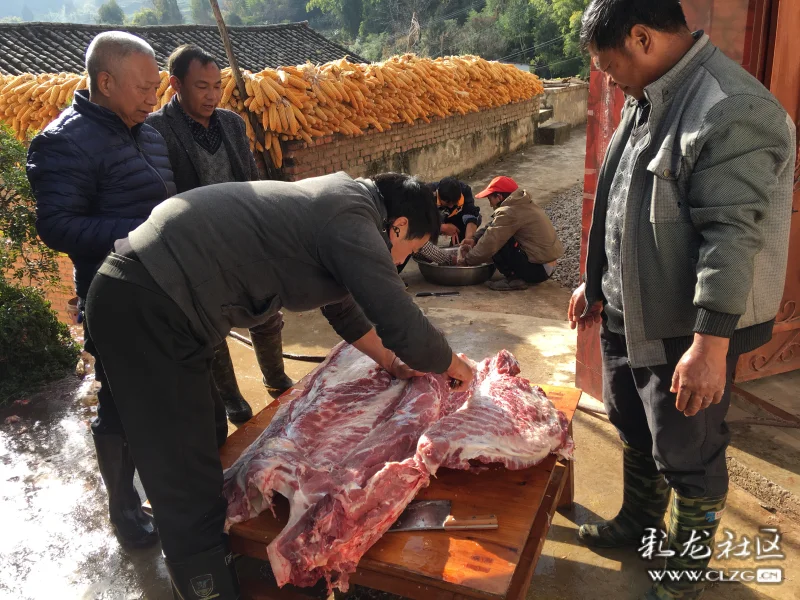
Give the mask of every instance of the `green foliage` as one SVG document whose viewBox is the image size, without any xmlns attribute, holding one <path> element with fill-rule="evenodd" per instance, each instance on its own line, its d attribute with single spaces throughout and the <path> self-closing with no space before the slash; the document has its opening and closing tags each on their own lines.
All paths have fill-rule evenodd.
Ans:
<svg viewBox="0 0 800 600">
<path fill-rule="evenodd" d="M 206 25 L 215 23 L 212 13 L 209 2 L 208 0 L 190 0 L 190 8 L 192 20 L 195 24 L 202 24 Z"/>
<path fill-rule="evenodd" d="M 59 321 L 41 292 L 35 288 L 19 286 L 0 280 L 0 405 L 19 397 L 45 383 L 67 375 L 75 367 L 79 354 L 79 347 L 71 337 L 68 327 Z"/>
<path fill-rule="evenodd" d="M 288 0 L 225 0 L 224 7 L 228 24 L 276 23 L 285 20 L 309 20 L 311 26 L 369 60 L 382 60 L 392 55 L 411 51 L 423 56 L 440 56 L 454 54 L 476 54 L 488 59 L 531 65 L 533 70 L 543 77 L 557 77 L 588 73 L 588 59 L 579 49 L 580 18 L 589 0 L 309 0 L 305 3 Z"/>
<path fill-rule="evenodd" d="M 153 4 L 154 10 L 158 18 L 158 23 L 164 25 L 182 24 L 184 21 L 183 16 L 177 3 L 177 0 L 153 0 Z"/>
<path fill-rule="evenodd" d="M 226 23 L 230 25 L 254 25 L 302 21 L 309 19 L 302 0 L 227 0 L 221 4 Z"/>
<path fill-rule="evenodd" d="M 229 13 L 225 20 L 227 25 L 234 26 L 240 26 L 244 24 L 243 20 L 238 13 Z"/>
<path fill-rule="evenodd" d="M 157 13 L 152 9 L 143 8 L 134 14 L 131 19 L 131 25 L 138 26 L 159 25 L 159 19 Z"/>
<path fill-rule="evenodd" d="M 31 285 L 35 284 L 44 287 L 53 286 L 59 284 L 58 267 L 56 260 L 58 253 L 46 247 L 37 235 L 35 224 L 35 201 L 25 172 L 26 156 L 26 147 L 16 139 L 12 131 L 6 125 L 0 125 L 0 275 L 3 280 L 14 280 Z"/>
<path fill-rule="evenodd" d="M 121 7 L 117 4 L 116 0 L 110 0 L 99 7 L 98 12 L 98 18 L 97 16 L 98 23 L 111 24 L 123 24 L 125 19 L 125 14 Z"/>
<path fill-rule="evenodd" d="M 363 57 L 372 62 L 379 62 L 390 57 L 386 52 L 389 47 L 388 41 L 389 37 L 388 33 L 384 32 L 379 34 L 370 33 L 364 36 L 359 36 L 352 45 L 351 50 L 356 54 Z"/>
</svg>

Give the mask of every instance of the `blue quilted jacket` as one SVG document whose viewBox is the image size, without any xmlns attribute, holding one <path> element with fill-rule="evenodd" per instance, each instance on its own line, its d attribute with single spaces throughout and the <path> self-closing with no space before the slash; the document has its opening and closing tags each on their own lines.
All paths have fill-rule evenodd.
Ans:
<svg viewBox="0 0 800 600">
<path fill-rule="evenodd" d="M 116 240 L 127 237 L 128 233 L 145 221 L 155 206 L 176 193 L 166 142 L 155 129 L 145 124 L 129 129 L 115 113 L 89 101 L 86 90 L 75 93 L 73 104 L 33 139 L 28 153 L 27 172 L 37 204 L 37 230 L 42 240 L 50 247 L 69 255 L 74 263 L 76 294 L 84 299 L 94 275 Z"/>
</svg>

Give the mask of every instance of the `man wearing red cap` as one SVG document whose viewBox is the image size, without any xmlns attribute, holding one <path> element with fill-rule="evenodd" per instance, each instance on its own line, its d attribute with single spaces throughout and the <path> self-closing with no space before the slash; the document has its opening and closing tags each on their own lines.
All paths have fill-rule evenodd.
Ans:
<svg viewBox="0 0 800 600">
<path fill-rule="evenodd" d="M 476 265 L 493 262 L 504 276 L 503 280 L 488 283 L 490 288 L 497 291 L 524 290 L 531 284 L 541 283 L 550 277 L 555 267 L 555 261 L 564 254 L 564 248 L 544 210 L 533 201 L 530 195 L 509 177 L 500 176 L 493 179 L 485 190 L 477 194 L 475 198 L 486 198 L 495 210 L 491 222 L 471 240 L 463 240 L 459 264 Z"/>
</svg>

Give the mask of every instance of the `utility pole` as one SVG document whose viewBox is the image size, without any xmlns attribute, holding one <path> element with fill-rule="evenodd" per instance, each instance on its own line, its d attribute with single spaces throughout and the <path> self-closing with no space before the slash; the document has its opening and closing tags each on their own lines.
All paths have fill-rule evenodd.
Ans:
<svg viewBox="0 0 800 600">
<path fill-rule="evenodd" d="M 228 32 L 217 0 L 209 0 L 220 34 L 226 53 L 233 77 L 234 77 L 239 94 L 242 101 L 247 98 L 246 87 L 240 71 L 236 57 L 234 53 Z M 263 159 L 266 167 L 267 179 L 282 179 L 280 170 L 275 168 L 267 149 L 265 146 L 265 137 L 262 124 L 256 116 L 246 105 L 244 109 L 248 117 L 257 140 L 264 149 L 262 153 Z"/>
</svg>

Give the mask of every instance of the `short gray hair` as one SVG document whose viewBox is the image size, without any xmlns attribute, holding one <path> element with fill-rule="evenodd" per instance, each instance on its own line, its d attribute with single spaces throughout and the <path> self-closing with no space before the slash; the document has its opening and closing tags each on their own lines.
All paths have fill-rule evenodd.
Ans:
<svg viewBox="0 0 800 600">
<path fill-rule="evenodd" d="M 97 75 L 101 72 L 112 72 L 115 66 L 122 60 L 132 54 L 143 54 L 156 58 L 153 48 L 143 39 L 130 33 L 121 31 L 107 31 L 96 36 L 87 48 L 85 56 L 85 66 L 89 77 L 90 89 L 94 89 Z"/>
</svg>

